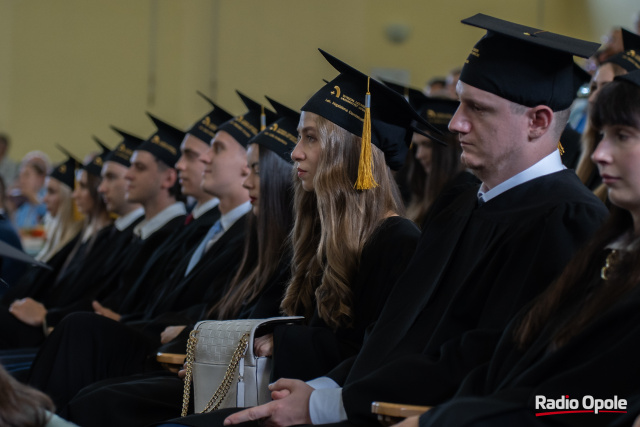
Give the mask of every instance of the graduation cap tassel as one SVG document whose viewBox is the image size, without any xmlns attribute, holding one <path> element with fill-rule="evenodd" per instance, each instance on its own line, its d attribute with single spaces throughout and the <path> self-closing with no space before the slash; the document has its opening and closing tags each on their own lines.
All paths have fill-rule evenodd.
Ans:
<svg viewBox="0 0 640 427">
<path fill-rule="evenodd" d="M 264 106 L 261 106 L 260 125 L 260 131 L 262 131 L 266 129 L 266 115 L 264 110 Z"/>
<path fill-rule="evenodd" d="M 72 199 L 72 210 L 73 220 L 77 222 L 82 220 L 84 219 L 84 215 L 79 211 L 76 203 L 74 199 Z M 76 173 L 74 173 L 74 187 L 72 191 L 79 186 L 79 183 L 77 177 L 77 169 L 78 165 L 76 163 L 76 167 L 75 169 Z"/>
<path fill-rule="evenodd" d="M 565 151 L 560 141 L 558 141 L 558 143 L 557 147 L 559 151 L 561 156 L 565 154 Z"/>
<path fill-rule="evenodd" d="M 358 170 L 358 176 L 354 187 L 358 190 L 366 190 L 374 188 L 378 186 L 373 176 L 373 165 L 371 141 L 371 117 L 370 113 L 371 101 L 371 96 L 369 90 L 369 85 L 370 77 L 367 80 L 367 92 L 365 98 L 365 112 L 361 146 L 361 151 Z"/>
</svg>

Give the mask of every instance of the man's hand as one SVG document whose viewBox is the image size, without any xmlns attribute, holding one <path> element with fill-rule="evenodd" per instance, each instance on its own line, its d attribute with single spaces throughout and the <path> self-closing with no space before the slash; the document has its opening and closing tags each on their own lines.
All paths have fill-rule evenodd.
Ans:
<svg viewBox="0 0 640 427">
<path fill-rule="evenodd" d="M 35 327 L 43 324 L 47 311 L 44 305 L 30 298 L 26 298 L 17 300 L 12 303 L 9 308 L 9 312 L 11 313 L 22 322 Z"/>
<path fill-rule="evenodd" d="M 170 326 L 166 328 L 165 329 L 161 334 L 160 336 L 161 340 L 161 344 L 166 344 L 171 341 L 179 335 L 186 327 L 186 325 L 182 325 L 180 326 Z"/>
<path fill-rule="evenodd" d="M 281 427 L 304 424 L 311 424 L 309 409 L 309 398 L 314 389 L 301 380 L 281 379 L 269 386 L 272 393 L 273 401 L 263 405 L 251 408 L 245 410 L 231 415 L 225 419 L 224 424 L 226 426 L 233 425 L 248 421 L 263 420 L 264 424 L 269 427 Z"/>
<path fill-rule="evenodd" d="M 92 304 L 95 313 L 102 316 L 109 318 L 116 321 L 120 321 L 122 316 L 119 314 L 108 308 L 104 307 L 97 301 L 93 301 Z"/>
<path fill-rule="evenodd" d="M 263 336 L 259 337 L 254 340 L 254 352 L 256 356 L 261 357 L 269 357 L 273 355 L 273 334 L 268 334 Z"/>
</svg>

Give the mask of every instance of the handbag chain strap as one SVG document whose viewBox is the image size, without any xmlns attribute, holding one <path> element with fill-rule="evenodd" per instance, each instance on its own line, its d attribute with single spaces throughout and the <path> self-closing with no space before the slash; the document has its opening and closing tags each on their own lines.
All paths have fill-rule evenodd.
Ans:
<svg viewBox="0 0 640 427">
<path fill-rule="evenodd" d="M 222 382 L 207 404 L 203 411 L 200 413 L 206 413 L 212 411 L 217 410 L 226 396 L 232 384 L 234 374 L 241 358 L 243 357 L 248 345 L 249 332 L 245 332 L 242 336 L 239 341 L 238 345 L 232 356 L 230 363 L 226 371 Z"/>
<path fill-rule="evenodd" d="M 201 413 L 217 410 L 226 396 L 231 386 L 236 369 L 248 346 L 249 332 L 242 335 L 229 363 L 222 382 L 213 395 Z M 180 417 L 186 417 L 189 404 L 192 378 L 192 371 L 195 354 L 195 349 L 197 342 L 197 329 L 190 332 L 187 346 L 186 373 L 184 383 L 182 412 Z"/>
<path fill-rule="evenodd" d="M 186 371 L 184 382 L 183 398 L 183 402 L 181 414 L 181 417 L 185 417 L 187 414 L 189 403 L 190 397 L 190 393 L 192 378 L 192 372 L 193 364 L 195 353 L 195 348 L 197 343 L 197 339 L 198 330 L 192 330 L 189 335 L 189 338 L 187 344 Z"/>
</svg>

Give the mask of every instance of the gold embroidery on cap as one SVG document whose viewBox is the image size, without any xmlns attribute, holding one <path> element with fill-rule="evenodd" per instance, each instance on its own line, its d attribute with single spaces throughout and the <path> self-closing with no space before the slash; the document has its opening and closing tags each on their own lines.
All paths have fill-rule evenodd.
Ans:
<svg viewBox="0 0 640 427">
<path fill-rule="evenodd" d="M 336 98 L 340 98 L 341 92 L 339 86 L 335 85 L 334 88 L 335 90 L 330 92 L 333 96 L 334 94 Z"/>
<path fill-rule="evenodd" d="M 64 165 L 61 165 L 58 169 L 60 173 L 65 174 L 67 169 L 66 164 L 62 164 Z"/>
<path fill-rule="evenodd" d="M 158 135 L 156 135 L 151 139 L 151 143 L 153 143 L 168 151 L 173 155 L 177 155 L 177 149 L 170 144 L 164 141 L 162 141 Z"/>
</svg>

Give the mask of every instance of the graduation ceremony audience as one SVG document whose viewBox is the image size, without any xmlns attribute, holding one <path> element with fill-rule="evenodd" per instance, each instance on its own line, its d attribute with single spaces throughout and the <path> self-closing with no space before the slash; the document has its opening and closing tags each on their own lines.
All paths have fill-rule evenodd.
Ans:
<svg viewBox="0 0 640 427">
<path fill-rule="evenodd" d="M 207 318 L 220 320 L 250 318 L 264 318 L 277 316 L 284 291 L 290 276 L 291 251 L 288 236 L 293 221 L 292 202 L 291 152 L 295 146 L 300 114 L 270 99 L 278 115 L 278 120 L 248 141 L 247 160 L 248 172 L 243 185 L 248 190 L 253 212 L 249 215 L 241 264 L 225 291 L 224 295 L 208 309 Z M 65 417 L 79 424 L 132 426 L 143 425 L 171 418 L 180 413 L 182 402 L 181 398 L 184 386 L 181 378 L 167 371 L 155 371 L 150 373 L 101 381 L 80 391 L 62 411 Z M 186 340 L 179 340 L 179 347 L 172 341 L 170 346 L 162 346 L 164 352 L 168 348 L 177 352 L 185 352 Z M 128 396 L 126 406 L 121 404 L 122 396 Z M 163 345 L 168 338 L 164 331 L 162 340 Z"/>
<path fill-rule="evenodd" d="M 358 355 L 346 361 L 323 377 L 305 383 L 298 380 L 278 380 L 271 387 L 275 401 L 229 416 L 225 425 L 264 418 L 272 425 L 318 424 L 345 421 L 360 424 L 370 424 L 376 421 L 370 410 L 372 400 L 399 401 L 410 404 L 438 403 L 450 398 L 468 372 L 488 361 L 499 335 L 515 314 L 550 283 L 560 273 L 571 256 L 598 227 L 607 215 L 606 207 L 561 162 L 557 147 L 574 95 L 573 55 L 590 56 L 598 45 L 546 32 L 544 38 L 531 39 L 525 33 L 539 31 L 478 13 L 462 23 L 486 29 L 488 34 L 478 42 L 463 68 L 457 88 L 460 105 L 449 125 L 450 131 L 458 133 L 463 152 L 461 161 L 483 182 L 455 189 L 436 201 L 424 224 L 421 238 L 412 259 L 394 287 L 377 322 L 373 325 Z M 516 81 L 505 77 L 514 72 L 519 77 Z"/>
<path fill-rule="evenodd" d="M 2 256 L 0 265 L 0 426 L 208 426 L 381 425 L 371 402 L 419 405 L 421 415 L 395 419 L 399 427 L 454 426 L 640 426 L 637 350 L 640 255 L 640 35 L 616 26 L 612 42 L 599 51 L 599 44 L 478 13 L 455 24 L 479 37 L 465 59 L 441 64 L 448 76 L 431 78 L 423 90 L 380 79 L 378 75 L 403 77 L 401 69 L 371 67 L 371 74 L 349 65 L 363 59 L 349 49 L 318 50 L 333 74 L 295 110 L 271 98 L 261 103 L 236 90 L 243 112 L 233 115 L 200 91 L 192 101 L 207 104 L 208 113 L 180 129 L 146 112 L 155 129 L 146 140 L 112 125 L 120 141 L 111 149 L 94 135 L 99 151 L 78 158 L 58 144 L 67 159 L 50 169 L 46 154 L 36 151 L 24 156 L 11 189 L 0 176 L 0 238 L 45 264 L 26 265 Z M 193 398 L 185 404 L 185 377 L 194 374 L 191 395 L 201 393 L 196 384 L 207 380 L 191 372 L 192 352 L 181 371 L 168 369 L 156 356 L 169 353 L 181 362 L 194 345 L 189 333 L 203 320 L 263 319 L 280 316 L 301 316 L 300 323 L 282 323 L 256 332 L 250 354 L 269 359 L 270 399 L 250 408 L 243 399 L 197 413 Z M 0 174 L 12 174 L 6 134 L 0 134 Z M 239 369 L 232 371 L 232 388 L 245 391 L 244 356 Z M 579 96 L 587 106 L 574 109 L 584 130 L 575 132 L 568 120 Z M 596 411 L 589 401 L 609 403 Z M 390 56 L 390 66 L 405 67 Z M 217 81 L 209 89 L 218 98 Z"/>
</svg>

